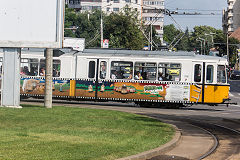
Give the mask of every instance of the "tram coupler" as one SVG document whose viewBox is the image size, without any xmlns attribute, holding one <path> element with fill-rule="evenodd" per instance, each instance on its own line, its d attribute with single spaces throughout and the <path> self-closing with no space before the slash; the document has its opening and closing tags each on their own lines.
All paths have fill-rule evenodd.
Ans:
<svg viewBox="0 0 240 160">
<path fill-rule="evenodd" d="M 231 99 L 229 97 L 228 99 L 224 99 L 223 102 L 223 104 L 226 104 L 228 108 L 229 106 L 230 105 L 237 105 L 237 102 L 229 102 Z M 227 100 L 228 102 L 226 102 Z"/>
</svg>

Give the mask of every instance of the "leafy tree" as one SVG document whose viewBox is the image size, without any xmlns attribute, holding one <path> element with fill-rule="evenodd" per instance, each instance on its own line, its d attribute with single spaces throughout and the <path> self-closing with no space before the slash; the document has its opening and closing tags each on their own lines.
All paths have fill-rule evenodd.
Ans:
<svg viewBox="0 0 240 160">
<path fill-rule="evenodd" d="M 137 17 L 137 12 L 133 11 L 129 8 L 125 8 L 122 12 L 118 13 L 111 13 L 110 15 L 106 15 L 102 12 L 103 18 L 103 23 L 104 39 L 109 39 L 110 44 L 110 48 L 115 48 L 138 49 L 142 49 L 144 45 L 145 39 L 143 34 L 140 29 L 140 22 Z M 80 38 L 85 38 L 86 43 L 86 47 L 100 47 L 100 31 L 101 11 L 97 10 L 90 13 L 88 12 L 80 13 L 68 8 L 66 8 L 65 28 L 68 28 L 72 26 L 76 26 L 77 28 L 76 32 L 69 30 L 65 30 L 65 36 L 75 37 Z"/>
<path fill-rule="evenodd" d="M 63 26 L 67 29 L 64 30 L 64 36 L 67 37 L 75 37 L 75 35 L 73 31 L 69 29 L 73 26 L 75 26 L 75 21 L 76 23 L 77 16 L 74 10 L 69 8 L 66 6 L 65 9 L 66 7 L 65 12 L 65 21 L 64 25 L 66 26 Z"/>
<path fill-rule="evenodd" d="M 100 47 L 100 24 L 101 18 L 100 20 L 101 14 L 102 13 L 98 10 L 96 10 L 91 13 L 86 12 L 84 13 L 79 13 L 78 15 L 77 24 L 78 28 L 76 32 L 76 37 L 81 38 L 85 38 L 86 43 L 86 47 Z"/>
<path fill-rule="evenodd" d="M 170 44 L 181 31 L 180 31 L 176 28 L 175 27 L 173 24 L 168 25 L 164 26 L 163 30 L 164 32 L 164 33 L 163 37 L 164 41 L 168 42 Z"/>
<path fill-rule="evenodd" d="M 137 12 L 125 8 L 124 10 L 119 13 L 112 13 L 108 16 L 105 17 L 104 22 L 104 37 L 108 39 L 109 39 L 111 49 L 112 48 L 117 48 L 136 49 L 134 50 L 142 49 L 144 46 L 144 36 L 140 29 L 140 22 L 137 17 Z"/>
<path fill-rule="evenodd" d="M 191 40 L 191 36 L 189 32 L 188 27 L 185 31 L 185 33 L 183 37 L 180 41 L 178 45 L 177 46 L 178 51 L 179 50 L 192 51 L 194 47 L 193 46 Z"/>
</svg>

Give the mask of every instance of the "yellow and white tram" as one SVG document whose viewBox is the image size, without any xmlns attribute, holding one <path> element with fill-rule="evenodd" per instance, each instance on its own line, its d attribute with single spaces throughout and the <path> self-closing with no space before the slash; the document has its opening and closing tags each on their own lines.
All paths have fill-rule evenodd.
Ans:
<svg viewBox="0 0 240 160">
<path fill-rule="evenodd" d="M 86 99 L 103 101 L 131 101 L 140 104 L 152 103 L 159 104 L 192 104 L 197 103 L 214 105 L 226 103 L 229 99 L 229 90 L 230 86 L 227 81 L 226 71 L 227 59 L 219 57 L 211 56 L 196 55 L 190 52 L 176 52 L 154 51 L 109 50 L 101 49 L 86 49 L 82 52 L 76 52 L 66 49 L 58 53 L 53 61 L 53 93 L 54 97 L 82 100 Z M 44 77 L 45 63 L 43 50 L 39 49 L 22 50 L 21 61 L 21 96 L 44 96 Z"/>
</svg>

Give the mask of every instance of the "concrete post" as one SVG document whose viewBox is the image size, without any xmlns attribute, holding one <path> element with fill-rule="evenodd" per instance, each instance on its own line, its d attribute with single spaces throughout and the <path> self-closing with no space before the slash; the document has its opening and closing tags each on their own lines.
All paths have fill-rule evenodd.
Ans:
<svg viewBox="0 0 240 160">
<path fill-rule="evenodd" d="M 21 108 L 20 103 L 20 59 L 21 49 L 15 48 L 4 48 L 3 66 L 2 75 L 2 83 L 1 102 L 1 106 L 8 107 L 17 108 Z"/>
<path fill-rule="evenodd" d="M 46 49 L 46 65 L 45 82 L 45 89 L 44 106 L 47 108 L 52 108 L 52 79 L 53 63 L 53 49 Z"/>
</svg>

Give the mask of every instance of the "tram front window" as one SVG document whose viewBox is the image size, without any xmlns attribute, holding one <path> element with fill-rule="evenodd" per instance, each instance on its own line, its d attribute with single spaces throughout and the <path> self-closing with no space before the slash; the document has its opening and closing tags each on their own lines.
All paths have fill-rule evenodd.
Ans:
<svg viewBox="0 0 240 160">
<path fill-rule="evenodd" d="M 218 65 L 217 70 L 217 83 L 226 83 L 227 82 L 226 78 L 226 74 L 225 67 L 224 65 Z"/>
<path fill-rule="evenodd" d="M 117 61 L 112 61 L 111 64 L 111 79 L 132 79 L 133 67 L 133 62 Z"/>
<path fill-rule="evenodd" d="M 156 80 L 157 70 L 157 64 L 155 63 L 149 62 L 151 63 L 143 62 L 136 62 L 134 67 L 135 79 L 138 79 L 139 81 L 140 77 L 139 75 L 141 75 L 142 79 L 145 80 Z"/>
</svg>

